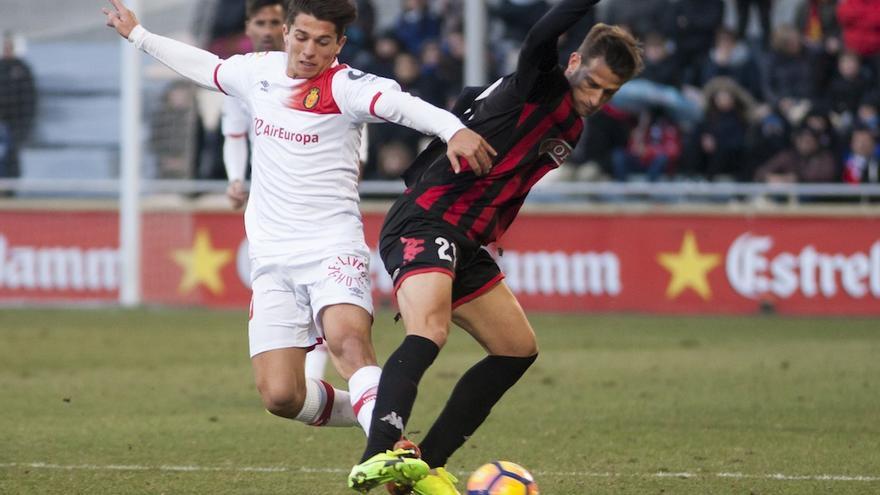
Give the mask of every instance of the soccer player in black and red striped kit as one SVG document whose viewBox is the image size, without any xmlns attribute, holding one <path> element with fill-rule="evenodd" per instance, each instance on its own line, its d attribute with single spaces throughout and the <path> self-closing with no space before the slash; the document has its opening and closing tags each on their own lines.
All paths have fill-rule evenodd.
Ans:
<svg viewBox="0 0 880 495">
<path fill-rule="evenodd" d="M 380 254 L 392 278 L 407 335 L 383 369 L 363 463 L 353 468 L 348 485 L 360 492 L 389 481 L 421 494 L 441 495 L 456 494 L 455 479 L 444 468 L 448 458 L 472 435 L 498 401 L 538 357 L 535 334 L 517 300 L 504 282 L 498 265 L 483 246 L 498 240 L 515 218 L 531 187 L 545 174 L 563 163 L 580 137 L 584 125 L 583 118 L 597 112 L 625 82 L 638 73 L 642 65 L 639 43 L 621 27 L 595 24 L 576 53 L 571 54 L 565 69 L 558 64 L 557 38 L 581 19 L 598 0 L 562 0 L 533 26 L 522 47 L 516 71 L 484 89 L 464 92 L 455 109 L 467 126 L 484 137 L 498 153 L 491 169 L 480 175 L 448 159 L 444 143 L 436 140 L 420 154 L 404 176 L 408 187 L 389 212 L 381 231 Z M 462 375 L 446 405 L 420 445 L 421 458 L 433 471 L 418 481 L 399 474 L 394 458 L 410 455 L 404 449 L 388 452 L 402 436 L 416 397 L 418 383 L 446 341 L 451 320 L 472 335 L 489 355 Z"/>
</svg>

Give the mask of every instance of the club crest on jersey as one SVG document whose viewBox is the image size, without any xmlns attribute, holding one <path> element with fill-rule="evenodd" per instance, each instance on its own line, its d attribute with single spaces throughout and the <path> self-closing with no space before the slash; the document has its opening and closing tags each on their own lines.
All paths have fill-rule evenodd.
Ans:
<svg viewBox="0 0 880 495">
<path fill-rule="evenodd" d="M 561 166 L 573 151 L 572 147 L 566 141 L 559 139 L 547 139 L 542 142 L 539 148 L 539 155 L 548 154 L 557 166 Z"/>
<path fill-rule="evenodd" d="M 316 107 L 320 99 L 320 90 L 316 87 L 312 87 L 308 92 L 303 101 L 303 107 L 310 110 Z"/>
</svg>

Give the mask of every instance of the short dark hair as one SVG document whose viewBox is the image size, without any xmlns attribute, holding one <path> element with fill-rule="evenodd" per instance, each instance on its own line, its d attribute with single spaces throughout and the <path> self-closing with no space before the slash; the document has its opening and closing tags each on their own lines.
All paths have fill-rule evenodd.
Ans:
<svg viewBox="0 0 880 495">
<path fill-rule="evenodd" d="M 247 0 L 246 5 L 246 19 L 250 19 L 258 13 L 262 8 L 278 5 L 282 6 L 282 11 L 286 12 L 288 2 L 285 0 Z"/>
<path fill-rule="evenodd" d="M 319 20 L 329 22 L 335 25 L 337 33 L 337 39 L 339 39 L 344 35 L 346 28 L 356 20 L 357 16 L 357 7 L 349 0 L 291 0 L 288 7 L 287 22 L 288 26 L 292 25 L 297 15 L 301 13 L 312 16 Z"/>
<path fill-rule="evenodd" d="M 585 63 L 594 58 L 603 57 L 606 63 L 614 74 L 625 81 L 631 79 L 643 69 L 642 47 L 638 40 L 630 33 L 619 26 L 597 23 L 589 32 L 578 51 Z"/>
</svg>

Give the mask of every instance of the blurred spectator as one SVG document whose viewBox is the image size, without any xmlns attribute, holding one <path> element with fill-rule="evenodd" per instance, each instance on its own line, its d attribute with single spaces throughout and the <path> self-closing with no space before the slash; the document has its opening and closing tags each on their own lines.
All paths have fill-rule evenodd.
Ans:
<svg viewBox="0 0 880 495">
<path fill-rule="evenodd" d="M 399 40 L 391 32 L 386 32 L 377 37 L 374 44 L 373 53 L 373 60 L 365 68 L 367 72 L 386 78 L 392 78 L 394 73 L 394 65 L 397 55 L 404 50 Z"/>
<path fill-rule="evenodd" d="M 650 32 L 644 39 L 644 60 L 645 68 L 637 78 L 622 86 L 611 101 L 620 109 L 633 114 L 638 114 L 653 107 L 663 107 L 669 116 L 674 119 L 681 127 L 691 127 L 701 119 L 702 113 L 697 103 L 686 98 L 680 87 L 681 81 L 681 73 L 669 48 L 669 41 L 659 32 Z"/>
<path fill-rule="evenodd" d="M 462 32 L 458 31 L 454 31 L 447 34 L 441 45 L 441 51 L 442 55 L 439 67 L 439 73 L 443 80 L 447 82 L 450 86 L 449 94 L 455 99 L 465 83 L 463 81 L 465 42 Z"/>
<path fill-rule="evenodd" d="M 36 114 L 37 93 L 34 78 L 29 65 L 15 54 L 14 38 L 10 31 L 3 34 L 2 56 L 0 58 L 0 178 L 13 178 L 20 177 L 19 148 L 28 138 L 31 132 Z"/>
<path fill-rule="evenodd" d="M 788 121 L 782 114 L 777 107 L 772 107 L 768 105 L 763 105 L 756 108 L 756 123 L 750 128 L 747 140 L 747 147 L 746 164 L 754 170 L 756 164 L 762 164 L 789 146 L 791 129 Z"/>
<path fill-rule="evenodd" d="M 852 133 L 849 150 L 844 161 L 843 181 L 847 183 L 880 183 L 880 148 L 871 130 L 865 127 L 857 127 Z"/>
<path fill-rule="evenodd" d="M 679 68 L 682 72 L 682 78 L 685 84 L 695 85 L 698 72 L 713 43 L 716 32 L 723 22 L 725 5 L 723 0 L 680 0 L 673 4 L 671 8 L 674 21 L 674 25 L 671 36 L 675 44 L 676 56 Z"/>
<path fill-rule="evenodd" d="M 436 106 L 444 107 L 445 103 L 445 89 L 441 80 L 434 77 L 426 77 L 422 75 L 420 63 L 416 56 L 409 53 L 399 53 L 395 59 L 394 78 L 400 85 L 403 90 L 428 102 Z"/>
<path fill-rule="evenodd" d="M 674 31 L 674 24 L 673 11 L 670 0 L 618 0 L 608 3 L 603 22 L 627 26 L 639 39 L 653 30 L 668 35 Z"/>
<path fill-rule="evenodd" d="M 856 126 L 864 126 L 870 129 L 874 133 L 875 137 L 880 136 L 880 90 L 875 90 L 863 96 L 856 113 Z"/>
<path fill-rule="evenodd" d="M 864 57 L 874 57 L 880 54 L 880 6 L 876 0 L 840 0 L 837 11 L 838 20 L 842 28 L 844 42 L 847 48 Z"/>
<path fill-rule="evenodd" d="M 828 108 L 820 103 L 816 103 L 810 109 L 804 117 L 802 124 L 813 131 L 818 139 L 820 148 L 831 151 L 836 158 L 842 156 L 842 150 L 840 146 L 837 132 L 831 121 Z"/>
<path fill-rule="evenodd" d="M 633 172 L 643 173 L 647 175 L 647 181 L 656 182 L 661 176 L 674 168 L 681 154 L 682 148 L 682 141 L 680 132 L 674 122 L 666 116 L 662 108 L 653 108 L 649 111 L 642 112 L 639 118 L 639 123 L 630 135 L 629 141 L 626 147 L 615 149 L 612 153 L 614 179 L 620 181 L 626 181 L 629 174 Z"/>
<path fill-rule="evenodd" d="M 490 10 L 492 16 L 502 21 L 504 28 L 503 39 L 510 41 L 512 46 L 520 46 L 524 40 L 532 25 L 546 13 L 549 8 L 549 4 L 544 0 L 501 0 L 498 5 Z"/>
<path fill-rule="evenodd" d="M 157 158 L 157 179 L 190 179 L 194 177 L 198 143 L 201 135 L 195 94 L 196 88 L 190 81 L 178 80 L 169 84 L 162 94 L 160 106 L 153 114 L 150 121 L 150 147 Z"/>
<path fill-rule="evenodd" d="M 836 14 L 836 5 L 834 0 L 803 0 L 797 8 L 795 15 L 795 23 L 803 37 L 804 43 L 807 47 L 819 51 L 828 39 L 839 39 L 840 31 Z"/>
<path fill-rule="evenodd" d="M 630 131 L 634 127 L 631 115 L 620 110 L 612 104 L 606 104 L 601 110 L 585 121 L 585 128 L 578 146 L 574 149 L 570 162 L 582 164 L 575 172 L 575 176 L 584 180 L 594 178 L 600 173 L 606 176 L 613 176 L 612 157 L 614 150 L 625 148 L 629 140 Z"/>
<path fill-rule="evenodd" d="M 437 92 L 436 94 L 438 101 L 435 105 L 445 108 L 450 108 L 458 92 L 458 88 L 453 84 L 448 81 L 445 75 L 443 66 L 445 57 L 438 42 L 431 41 L 424 44 L 421 54 L 421 78 L 430 82 Z"/>
<path fill-rule="evenodd" d="M 430 10 L 427 0 L 403 0 L 403 11 L 398 18 L 395 24 L 395 31 L 396 35 L 403 45 L 406 51 L 419 54 L 422 44 L 429 40 L 436 40 L 440 38 L 441 30 L 441 19 Z"/>
<path fill-rule="evenodd" d="M 666 37 L 658 31 L 653 31 L 646 34 L 643 40 L 644 52 L 644 68 L 639 77 L 643 79 L 663 85 L 675 87 L 679 87 L 681 83 L 681 75 L 673 59 L 670 49 L 670 44 Z"/>
<path fill-rule="evenodd" d="M 689 142 L 688 171 L 692 173 L 701 173 L 710 181 L 722 174 L 731 174 L 739 181 L 748 181 L 753 173 L 745 162 L 746 150 L 746 138 L 749 125 L 749 119 L 754 103 L 750 95 L 731 78 L 718 78 L 709 82 L 704 89 L 707 106 L 705 119 L 694 131 Z"/>
<path fill-rule="evenodd" d="M 766 100 L 774 104 L 778 102 L 783 113 L 791 120 L 800 120 L 792 116 L 798 112 L 803 113 L 809 105 L 809 101 L 816 96 L 815 83 L 811 57 L 804 49 L 801 37 L 797 30 L 790 26 L 779 26 L 773 34 L 772 48 L 767 60 L 766 67 L 762 72 L 764 77 L 763 94 Z"/>
<path fill-rule="evenodd" d="M 236 54 L 242 54 L 254 51 L 250 40 L 244 33 L 244 29 L 246 17 L 246 2 L 241 0 L 211 0 L 203 2 L 204 8 L 199 10 L 209 13 L 208 17 L 202 20 L 202 26 L 197 26 L 196 32 L 202 33 L 203 47 L 209 51 L 224 59 Z"/>
<path fill-rule="evenodd" d="M 750 93 L 754 97 L 760 99 L 762 95 L 761 90 L 761 80 L 759 67 L 749 48 L 745 43 L 738 40 L 734 32 L 726 27 L 721 27 L 716 34 L 714 45 L 702 68 L 699 84 L 704 86 L 709 80 L 723 76 L 730 77 Z"/>
<path fill-rule="evenodd" d="M 817 89 L 823 92 L 827 89 L 836 66 L 838 57 L 844 45 L 840 39 L 840 30 L 837 21 L 835 0 L 804 0 L 799 6 L 795 15 L 795 24 L 801 35 L 804 46 L 811 55 Z"/>
<path fill-rule="evenodd" d="M 864 68 L 858 55 L 852 52 L 846 51 L 840 55 L 834 75 L 831 80 L 826 96 L 831 109 L 838 113 L 854 114 L 865 93 L 875 84 L 874 79 L 868 69 Z"/>
<path fill-rule="evenodd" d="M 340 60 L 344 60 L 353 67 L 367 67 L 370 63 L 372 59 L 371 51 L 374 43 L 373 36 L 375 25 L 375 9 L 371 0 L 356 0 L 357 14 L 356 20 L 347 28 L 345 33 L 347 40 L 342 50 L 339 55 Z"/>
<path fill-rule="evenodd" d="M 759 167 L 755 175 L 755 181 L 771 183 L 787 183 L 834 182 L 838 177 L 833 156 L 831 152 L 820 147 L 818 138 L 812 130 L 802 126 L 793 135 L 793 147 L 781 152 Z"/>
<path fill-rule="evenodd" d="M 737 16 L 737 35 L 739 39 L 745 39 L 747 34 L 747 29 L 749 24 L 751 7 L 753 6 L 758 9 L 758 17 L 761 28 L 759 38 L 762 46 L 766 46 L 771 30 L 771 14 L 772 0 L 736 0 Z"/>
</svg>

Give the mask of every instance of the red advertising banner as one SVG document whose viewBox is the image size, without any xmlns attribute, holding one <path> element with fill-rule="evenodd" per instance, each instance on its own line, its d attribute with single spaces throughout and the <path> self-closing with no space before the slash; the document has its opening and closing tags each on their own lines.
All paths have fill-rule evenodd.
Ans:
<svg viewBox="0 0 880 495">
<path fill-rule="evenodd" d="M 770 310 L 785 314 L 880 315 L 880 219 L 866 217 L 776 216 L 530 214 L 522 214 L 495 250 L 509 285 L 526 309 L 574 312 L 637 311 L 654 313 L 747 314 Z M 119 285 L 118 220 L 115 212 L 28 211 L 24 212 L 0 212 L 0 302 L 116 301 Z M 144 214 L 142 262 L 144 302 L 150 304 L 246 308 L 250 297 L 247 249 L 241 214 L 201 212 L 153 212 Z M 391 304 L 391 281 L 374 251 L 371 269 L 376 305 Z M 367 242 L 375 251 L 382 215 L 365 214 Z"/>
</svg>

